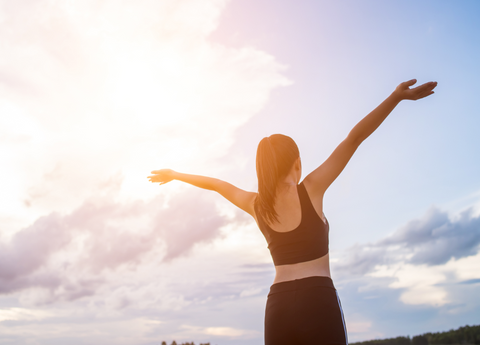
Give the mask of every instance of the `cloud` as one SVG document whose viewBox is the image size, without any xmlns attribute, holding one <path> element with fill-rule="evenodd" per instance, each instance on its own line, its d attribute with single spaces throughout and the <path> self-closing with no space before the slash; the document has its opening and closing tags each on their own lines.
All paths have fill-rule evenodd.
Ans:
<svg viewBox="0 0 480 345">
<path fill-rule="evenodd" d="M 460 214 L 459 218 L 451 222 L 447 213 L 432 207 L 426 214 L 423 219 L 412 221 L 389 237 L 379 243 L 378 246 L 391 246 L 400 245 L 412 251 L 414 255 L 408 260 L 413 264 L 439 265 L 447 262 L 452 258 L 458 259 L 464 257 L 473 255 L 477 253 L 480 242 L 480 217 L 475 217 L 473 207 Z"/>
<path fill-rule="evenodd" d="M 11 308 L 5 309 L 0 310 L 0 322 L 7 320 L 37 320 L 46 318 L 53 315 L 44 311 L 33 310 L 29 309 L 21 308 Z"/>
<path fill-rule="evenodd" d="M 243 167 L 226 154 L 235 140 L 235 132 L 265 106 L 273 89 L 290 84 L 282 74 L 285 68 L 271 55 L 251 46 L 229 47 L 213 41 L 209 36 L 216 28 L 227 0 L 142 0 L 118 2 L 113 0 L 77 0 L 65 2 L 0 0 L 0 159 L 2 163 L 0 174 L 0 294 L 2 306 L 47 310 L 52 316 L 39 321 L 12 311 L 3 315 L 10 320 L 0 323 L 0 332 L 24 341 L 56 342 L 58 338 L 72 338 L 71 324 L 75 324 L 74 338 L 80 335 L 98 343 L 112 342 L 112 333 L 127 343 L 152 343 L 186 323 L 196 325 L 208 309 L 211 323 L 199 325 L 204 336 L 214 333 L 225 339 L 233 332 L 244 334 L 255 327 L 225 320 L 222 303 L 233 303 L 233 309 L 251 321 L 257 313 L 254 308 L 260 287 L 272 280 L 272 265 L 266 275 L 246 268 L 237 273 L 237 264 L 254 261 L 260 255 L 241 246 L 241 240 L 258 245 L 261 233 L 246 236 L 245 218 L 217 211 L 215 202 L 208 192 L 187 190 L 175 184 L 162 187 L 162 196 L 145 180 L 150 170 L 166 167 L 211 175 L 232 170 L 240 174 Z M 243 282 L 240 276 L 254 272 L 254 282 Z M 155 320 L 161 317 L 161 323 L 149 322 L 147 327 L 144 319 Z M 232 274 L 238 274 L 236 284 L 231 284 Z M 242 232 L 229 236 L 238 225 Z M 160 328 L 163 334 L 150 335 Z M 59 325 L 54 331 L 49 322 Z M 221 157 L 223 165 L 214 164 Z"/>
<path fill-rule="evenodd" d="M 464 281 L 463 281 L 458 284 L 475 284 L 480 283 L 480 278 L 478 279 L 471 279 Z"/>
<path fill-rule="evenodd" d="M 423 265 L 432 266 L 445 264 L 452 259 L 458 259 L 474 255 L 478 252 L 480 241 L 480 217 L 474 215 L 474 210 L 471 208 L 463 212 L 454 220 L 449 219 L 448 213 L 433 207 L 421 218 L 410 222 L 387 237 L 377 242 L 353 246 L 347 250 L 348 256 L 336 265 L 339 270 L 352 274 L 363 275 L 373 271 L 378 266 L 394 264 L 399 261 L 415 265 Z"/>
<path fill-rule="evenodd" d="M 468 285 L 476 283 L 479 276 L 474 267 L 479 264 L 480 256 L 479 246 L 480 242 L 480 216 L 474 214 L 473 207 L 451 218 L 448 213 L 432 207 L 421 218 L 411 221 L 390 235 L 374 243 L 358 244 L 346 250 L 347 255 L 333 264 L 334 270 L 339 273 L 341 282 L 359 278 L 364 286 L 358 289 L 371 289 L 376 285 L 378 289 L 386 287 L 393 289 L 398 289 L 402 291 L 399 298 L 404 304 L 419 305 L 425 304 L 438 307 L 452 303 L 459 298 L 446 287 L 452 284 Z"/>
<path fill-rule="evenodd" d="M 149 234 L 143 224 L 156 224 L 158 217 L 168 218 L 172 211 L 172 205 L 181 204 L 183 210 L 196 202 L 215 207 L 214 200 L 210 200 L 208 192 L 201 197 L 192 193 L 191 189 L 177 200 L 161 196 L 151 203 L 139 201 L 140 207 L 106 200 L 93 200 L 71 213 L 60 217 L 75 224 L 70 241 L 64 248 L 52 253 L 43 266 L 25 276 L 23 280 L 18 277 L 16 288 L 0 295 L 0 307 L 9 310 L 13 307 L 46 313 L 44 318 L 23 317 L 0 322 L 0 332 L 17 336 L 22 339 L 38 339 L 48 343 L 58 338 L 75 337 L 81 332 L 91 341 L 105 343 L 114 334 L 128 343 L 137 344 L 140 338 L 145 343 L 159 342 L 163 340 L 202 341 L 237 339 L 260 339 L 265 298 L 274 275 L 273 264 L 259 264 L 256 255 L 250 255 L 255 246 L 265 247 L 264 240 L 251 220 L 252 235 L 245 229 L 244 220 L 239 220 L 240 227 L 236 228 L 237 219 L 225 216 L 226 226 L 215 236 L 209 235 L 182 250 L 174 259 L 165 260 L 168 244 L 159 230 L 148 239 L 154 243 L 149 250 L 137 256 L 132 254 L 129 262 L 114 253 L 121 252 L 122 248 L 94 246 L 86 245 L 105 241 L 100 230 L 111 231 L 112 238 L 125 231 L 138 232 L 139 236 Z M 230 239 L 226 234 L 232 226 L 236 231 L 236 243 L 257 234 L 260 240 L 254 247 L 229 248 Z M 106 264 L 102 255 L 92 256 L 94 250 L 107 251 L 116 261 L 115 266 L 110 259 Z M 34 280 L 39 281 L 42 276 L 58 279 L 47 285 L 33 284 Z M 147 208 L 160 208 L 153 218 L 139 211 Z M 60 327 L 53 333 L 41 330 L 54 324 Z M 195 232 L 195 223 L 199 220 L 196 213 L 191 229 Z M 191 330 L 184 329 L 181 325 L 195 325 Z M 117 223 L 124 223 L 123 227 L 109 227 Z M 232 309 L 239 319 L 228 314 Z M 97 328 L 97 333 L 90 333 L 89 328 Z M 183 213 L 183 219 L 189 218 L 188 213 Z M 135 223 L 139 226 L 135 230 L 131 223 Z M 163 223 L 171 224 L 164 218 Z M 215 234 L 218 229 L 211 229 Z M 8 246 L 9 241 L 2 244 Z M 10 317 L 11 312 L 4 315 Z"/>
<path fill-rule="evenodd" d="M 215 211 L 215 206 L 200 195 L 207 192 L 193 191 L 189 193 L 185 193 L 183 197 L 178 197 L 171 200 L 168 208 L 163 210 L 157 214 L 154 221 L 155 226 L 153 231 L 158 233 L 167 243 L 167 251 L 164 260 L 170 260 L 192 249 L 197 242 L 208 241 L 213 239 L 219 235 L 219 229 L 227 223 L 227 219 L 218 215 Z"/>
<path fill-rule="evenodd" d="M 65 246 L 70 241 L 70 236 L 66 230 L 61 218 L 55 214 L 39 219 L 31 226 L 17 233 L 8 245 L 2 243 L 0 253 L 0 278 L 3 280 L 15 279 L 17 277 L 26 275 L 33 272 L 43 265 L 51 254 Z"/>
<path fill-rule="evenodd" d="M 12 218 L 26 226 L 42 215 L 58 212 L 67 213 L 79 207 L 85 200 L 98 195 L 98 187 L 111 176 L 119 172 L 124 176 L 121 193 L 123 199 L 152 199 L 156 193 L 143 180 L 150 170 L 163 167 L 212 173 L 212 160 L 225 156 L 234 141 L 234 132 L 265 106 L 272 90 L 290 83 L 281 73 L 284 68 L 274 57 L 258 49 L 248 46 L 233 48 L 211 41 L 209 36 L 217 27 L 226 0 L 146 0 L 117 2 L 113 0 L 55 2 L 41 0 L 33 2 L 17 1 L 0 1 L 0 44 L 3 48 L 0 58 L 0 158 L 4 164 L 0 176 L 2 190 L 0 218 Z"/>
<path fill-rule="evenodd" d="M 69 214 L 63 216 L 55 213 L 40 218 L 30 226 L 19 231 L 8 241 L 0 242 L 0 293 L 7 293 L 35 287 L 40 287 L 52 291 L 47 300 L 54 300 L 58 297 L 73 300 L 94 293 L 96 289 L 104 283 L 104 270 L 114 271 L 124 265 L 132 269 L 141 264 L 144 257 L 153 252 L 166 262 L 189 254 L 195 245 L 209 242 L 221 235 L 220 228 L 233 220 L 217 214 L 214 202 L 206 195 L 193 189 L 166 200 L 164 196 L 160 196 L 149 202 L 133 201 L 126 203 L 115 202 L 108 198 L 103 198 L 89 200 Z"/>
<path fill-rule="evenodd" d="M 239 338 L 241 339 L 256 338 L 262 335 L 260 332 L 252 330 L 238 329 L 230 327 L 202 327 L 194 326 L 184 325 L 181 327 L 185 332 L 186 334 L 194 336 L 199 334 L 203 334 L 212 336 L 216 337 Z"/>
</svg>

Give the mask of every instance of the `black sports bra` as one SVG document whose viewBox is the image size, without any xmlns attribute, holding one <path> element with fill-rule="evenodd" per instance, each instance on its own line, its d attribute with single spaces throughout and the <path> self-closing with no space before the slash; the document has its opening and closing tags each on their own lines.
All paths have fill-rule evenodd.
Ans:
<svg viewBox="0 0 480 345">
<path fill-rule="evenodd" d="M 328 220 L 326 223 L 319 217 L 312 204 L 303 182 L 297 186 L 297 191 L 300 199 L 301 215 L 301 221 L 299 226 L 293 230 L 286 232 L 279 232 L 274 230 L 264 221 L 256 210 L 258 224 L 267 241 L 275 266 L 299 263 L 313 260 L 328 254 L 328 235 L 329 229 Z"/>
</svg>

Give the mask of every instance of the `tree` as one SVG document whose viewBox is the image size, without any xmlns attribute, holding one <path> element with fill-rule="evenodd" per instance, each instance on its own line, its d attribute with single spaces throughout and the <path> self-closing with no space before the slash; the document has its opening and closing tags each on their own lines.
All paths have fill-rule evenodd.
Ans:
<svg viewBox="0 0 480 345">
<path fill-rule="evenodd" d="M 419 336 L 414 336 L 412 339 L 412 345 L 428 345 L 428 340 L 426 336 L 422 335 L 417 335 Z"/>
</svg>

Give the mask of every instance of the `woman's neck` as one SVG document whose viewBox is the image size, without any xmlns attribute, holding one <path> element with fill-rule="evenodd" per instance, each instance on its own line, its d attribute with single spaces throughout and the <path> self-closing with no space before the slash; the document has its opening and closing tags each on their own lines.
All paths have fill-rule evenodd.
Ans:
<svg viewBox="0 0 480 345">
<path fill-rule="evenodd" d="M 293 179 L 286 179 L 277 184 L 277 195 L 280 195 L 292 192 L 295 192 L 296 194 L 297 185 L 297 181 Z"/>
</svg>

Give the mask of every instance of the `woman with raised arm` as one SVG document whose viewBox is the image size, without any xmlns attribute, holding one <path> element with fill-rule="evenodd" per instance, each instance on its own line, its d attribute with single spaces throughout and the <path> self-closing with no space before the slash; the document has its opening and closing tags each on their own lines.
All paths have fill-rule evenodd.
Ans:
<svg viewBox="0 0 480 345">
<path fill-rule="evenodd" d="M 267 299 L 265 319 L 265 345 L 348 344 L 345 324 L 339 298 L 330 276 L 328 245 L 329 224 L 323 213 L 323 196 L 330 185 L 340 174 L 358 147 L 368 136 L 374 132 L 401 100 L 417 100 L 432 94 L 437 82 L 430 82 L 414 88 L 410 88 L 417 80 L 411 80 L 400 84 L 390 96 L 356 125 L 323 164 L 306 176 L 300 184 L 302 169 L 299 152 L 296 144 L 291 138 L 280 134 L 275 134 L 261 140 L 257 148 L 256 165 L 258 181 L 258 192 L 247 192 L 219 179 L 195 175 L 183 174 L 169 169 L 155 170 L 149 178 L 151 182 L 167 183 L 172 180 L 179 180 L 201 188 L 216 191 L 254 218 L 265 237 L 274 262 L 276 274 Z"/>
</svg>

